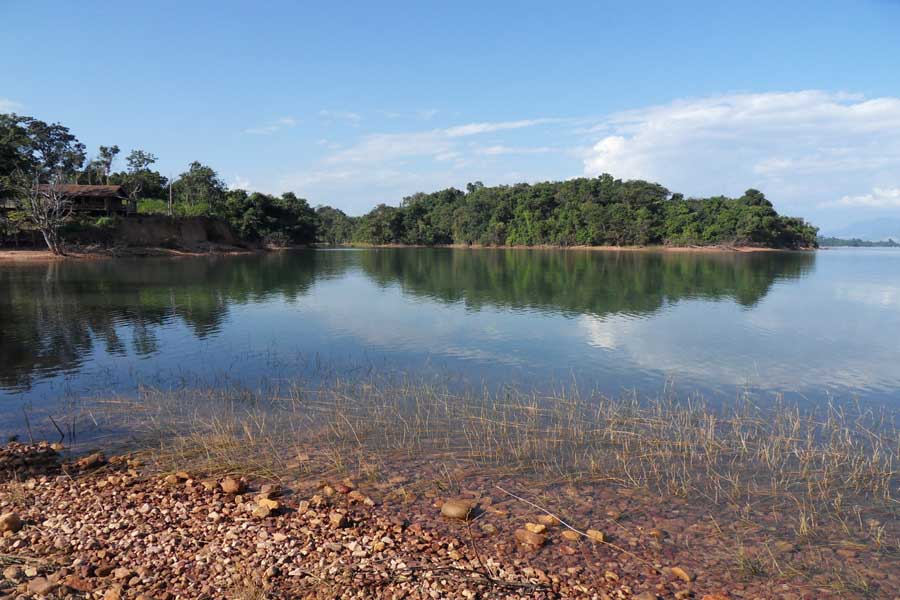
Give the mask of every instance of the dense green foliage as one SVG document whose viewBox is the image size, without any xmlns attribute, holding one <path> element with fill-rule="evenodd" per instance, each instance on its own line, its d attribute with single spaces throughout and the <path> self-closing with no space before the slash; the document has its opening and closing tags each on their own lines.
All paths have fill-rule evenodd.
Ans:
<svg viewBox="0 0 900 600">
<path fill-rule="evenodd" d="M 286 246 L 296 244 L 309 244 L 315 241 L 317 226 L 317 217 L 306 201 L 289 192 L 284 194 L 280 198 L 260 193 L 249 194 L 243 190 L 234 190 L 226 193 L 224 202 L 213 209 L 213 213 L 224 218 L 232 227 L 239 237 L 245 240 L 264 243 L 275 246 Z"/>
<path fill-rule="evenodd" d="M 362 243 L 366 244 L 532 246 L 728 245 L 796 248 L 815 247 L 817 229 L 801 219 L 779 215 L 761 192 L 750 189 L 737 199 L 720 196 L 705 199 L 685 198 L 653 182 L 619 180 L 610 175 L 557 182 L 488 187 L 479 182 L 468 184 L 466 191 L 451 188 L 431 193 L 418 193 L 403 199 L 399 206 L 379 205 L 362 217 L 351 217 L 337 209 L 323 205 L 312 210 L 306 200 L 289 193 L 278 196 L 229 189 L 214 169 L 196 160 L 172 182 L 152 168 L 157 159 L 150 152 L 134 149 L 126 156 L 126 170 L 114 170 L 118 146 L 100 146 L 97 157 L 87 161 L 84 147 L 67 128 L 15 115 L 0 115 L 0 178 L 22 168 L 60 173 L 73 183 L 114 183 L 125 186 L 133 209 L 145 214 L 156 212 L 180 216 L 215 216 L 226 220 L 244 241 L 274 245 Z M 6 218 L 3 231 L 13 227 Z"/>
<path fill-rule="evenodd" d="M 846 239 L 834 237 L 827 237 L 821 236 L 817 239 L 819 246 L 842 247 L 900 247 L 900 243 L 892 239 L 877 241 L 863 240 L 858 238 Z"/>
<path fill-rule="evenodd" d="M 316 241 L 320 243 L 327 244 L 332 246 L 350 242 L 352 239 L 357 220 L 346 215 L 342 210 L 331 207 L 321 205 L 315 208 L 318 223 Z"/>
<path fill-rule="evenodd" d="M 706 245 L 719 244 L 795 248 L 815 246 L 817 230 L 801 219 L 780 216 L 761 192 L 749 189 L 741 198 L 686 199 L 657 184 L 641 181 L 623 181 L 604 175 L 597 178 L 491 187 L 471 183 L 466 193 L 453 189 L 408 197 L 396 208 L 382 204 L 360 219 L 354 233 L 354 241 L 375 244 L 470 244 L 518 246 L 551 245 L 555 246 Z"/>
</svg>

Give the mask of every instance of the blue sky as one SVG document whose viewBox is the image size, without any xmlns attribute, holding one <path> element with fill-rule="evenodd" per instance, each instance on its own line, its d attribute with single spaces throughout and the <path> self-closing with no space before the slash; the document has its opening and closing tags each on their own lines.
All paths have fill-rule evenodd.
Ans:
<svg viewBox="0 0 900 600">
<path fill-rule="evenodd" d="M 93 151 L 100 143 L 146 149 L 159 156 L 162 173 L 178 175 L 194 159 L 214 166 L 228 183 L 274 193 L 293 190 L 314 204 L 328 203 L 357 215 L 379 202 L 395 204 L 405 195 L 478 180 L 491 184 L 558 179 L 609 172 L 621 178 L 648 178 L 687 194 L 738 194 L 748 187 L 762 188 L 781 211 L 807 217 L 827 230 L 852 222 L 900 215 L 900 2 L 894 0 L 739 2 L 327 2 L 78 2 L 0 0 L 0 108 L 67 124 Z"/>
</svg>

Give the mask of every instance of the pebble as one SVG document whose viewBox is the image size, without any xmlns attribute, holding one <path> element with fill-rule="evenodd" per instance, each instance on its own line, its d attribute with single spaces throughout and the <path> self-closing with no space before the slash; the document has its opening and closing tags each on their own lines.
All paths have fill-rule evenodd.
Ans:
<svg viewBox="0 0 900 600">
<path fill-rule="evenodd" d="M 23 526 L 23 521 L 16 512 L 10 512 L 0 515 L 0 533 L 7 532 L 7 531 L 15 533 L 21 530 Z"/>
<path fill-rule="evenodd" d="M 441 514 L 447 518 L 463 520 L 468 520 L 474 507 L 472 502 L 465 500 L 446 500 L 441 507 Z"/>
<path fill-rule="evenodd" d="M 515 530 L 515 538 L 522 544 L 527 546 L 538 547 L 542 546 L 546 540 L 545 536 L 541 534 L 533 532 L 524 528 Z"/>
<path fill-rule="evenodd" d="M 220 486 L 223 492 L 227 494 L 241 494 L 245 488 L 245 485 L 243 481 L 235 479 L 231 477 L 226 477 L 220 482 Z"/>
</svg>

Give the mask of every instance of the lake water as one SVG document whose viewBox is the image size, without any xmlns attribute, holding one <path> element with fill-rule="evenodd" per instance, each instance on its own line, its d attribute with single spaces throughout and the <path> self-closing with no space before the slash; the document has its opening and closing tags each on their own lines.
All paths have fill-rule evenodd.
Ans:
<svg viewBox="0 0 900 600">
<path fill-rule="evenodd" d="M 726 402 L 744 389 L 765 399 L 779 393 L 814 402 L 834 398 L 893 404 L 900 400 L 900 252 L 889 249 L 833 249 L 811 253 L 680 253 L 525 250 L 369 249 L 304 251 L 258 255 L 165 259 L 131 259 L 0 265 L 0 412 L 12 416 L 28 406 L 87 396 L 129 393 L 138 384 L 165 388 L 233 382 L 254 386 L 324 373 L 398 372 L 442 377 L 470 385 L 513 383 L 537 387 L 574 383 L 613 395 L 635 389 L 642 393 L 697 393 Z"/>
</svg>

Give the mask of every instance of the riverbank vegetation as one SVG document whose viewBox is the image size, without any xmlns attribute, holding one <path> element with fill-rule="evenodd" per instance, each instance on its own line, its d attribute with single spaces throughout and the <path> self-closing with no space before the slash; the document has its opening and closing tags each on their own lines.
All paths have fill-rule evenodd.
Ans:
<svg viewBox="0 0 900 600">
<path fill-rule="evenodd" d="M 153 168 L 158 158 L 146 150 L 134 149 L 125 157 L 125 169 L 115 170 L 119 146 L 100 146 L 94 158 L 67 127 L 13 114 L 0 115 L 0 195 L 4 200 L 0 213 L 0 238 L 18 242 L 23 231 L 38 229 L 52 250 L 62 252 L 57 235 L 63 225 L 76 220 L 80 231 L 116 225 L 79 212 L 77 204 L 60 191 L 61 184 L 120 185 L 133 214 L 164 214 L 174 217 L 207 216 L 225 220 L 245 243 L 268 246 L 362 244 L 534 246 L 577 246 L 716 245 L 797 248 L 816 247 L 816 229 L 802 219 L 778 215 L 770 201 L 758 190 L 748 190 L 740 197 L 686 198 L 653 182 L 619 180 L 610 175 L 557 182 L 493 186 L 470 182 L 464 191 L 453 188 L 408 196 L 397 206 L 380 204 L 364 216 L 352 217 L 338 209 L 323 205 L 313 209 L 306 200 L 289 192 L 280 196 L 229 188 L 212 168 L 196 160 L 172 182 Z M 29 199 L 31 192 L 38 189 L 48 192 Z"/>
<path fill-rule="evenodd" d="M 857 238 L 852 238 L 848 239 L 835 237 L 819 236 L 817 240 L 819 246 L 830 247 L 888 247 L 893 248 L 900 247 L 900 243 L 891 238 L 880 241 L 864 240 Z"/>
</svg>

